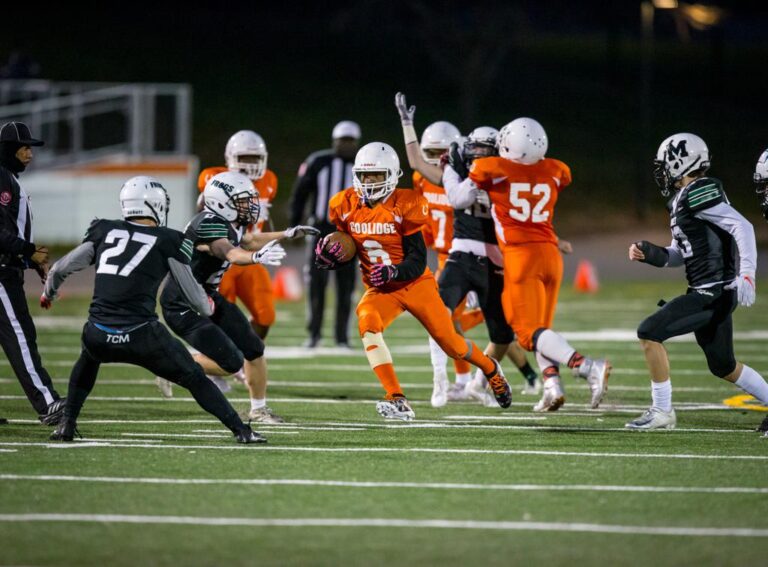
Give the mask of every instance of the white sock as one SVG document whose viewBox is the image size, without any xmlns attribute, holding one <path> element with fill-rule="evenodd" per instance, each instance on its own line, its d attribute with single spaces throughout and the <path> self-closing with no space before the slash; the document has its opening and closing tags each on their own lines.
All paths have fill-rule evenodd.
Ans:
<svg viewBox="0 0 768 567">
<path fill-rule="evenodd" d="M 558 363 L 548 358 L 542 354 L 537 350 L 536 350 L 534 354 L 536 359 L 536 361 L 539 367 L 540 374 L 544 375 L 543 374 L 544 369 L 552 366 L 559 367 Z"/>
<path fill-rule="evenodd" d="M 466 373 L 456 373 L 455 380 L 456 384 L 461 386 L 465 385 L 472 380 L 472 375 L 471 371 Z"/>
<path fill-rule="evenodd" d="M 448 357 L 435 340 L 429 336 L 430 358 L 433 369 L 433 373 L 437 374 L 438 373 L 447 374 L 447 361 Z"/>
<path fill-rule="evenodd" d="M 265 407 L 266 407 L 266 398 L 256 399 L 251 398 L 253 399 L 250 399 L 251 406 L 251 410 L 261 409 Z"/>
<path fill-rule="evenodd" d="M 764 405 L 768 405 L 768 384 L 762 376 L 753 369 L 743 364 L 743 370 L 734 384 L 747 393 L 752 395 Z"/>
<path fill-rule="evenodd" d="M 547 329 L 540 333 L 536 342 L 536 352 L 541 354 L 552 361 L 559 364 L 567 365 L 572 356 L 576 351 L 568 342 L 565 338 L 550 329 Z"/>
<path fill-rule="evenodd" d="M 652 406 L 658 408 L 669 413 L 672 409 L 672 393 L 671 380 L 669 379 L 663 382 L 652 382 Z"/>
</svg>

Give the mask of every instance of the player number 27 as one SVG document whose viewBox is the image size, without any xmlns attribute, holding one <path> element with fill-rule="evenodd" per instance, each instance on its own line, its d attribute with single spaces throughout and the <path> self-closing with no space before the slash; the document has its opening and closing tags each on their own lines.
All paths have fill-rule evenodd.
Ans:
<svg viewBox="0 0 768 567">
<path fill-rule="evenodd" d="M 97 273 L 109 274 L 123 276 L 128 276 L 146 256 L 154 245 L 157 239 L 156 237 L 142 233 L 130 233 L 126 230 L 114 229 L 107 234 L 105 241 L 106 244 L 112 244 L 116 242 L 115 246 L 107 249 L 101 254 L 99 264 L 97 269 Z M 121 270 L 119 265 L 109 264 L 108 260 L 121 255 L 125 250 L 130 240 L 132 240 L 143 244 L 135 254 Z"/>
<path fill-rule="evenodd" d="M 534 223 L 546 222 L 549 218 L 550 212 L 544 210 L 551 197 L 551 189 L 549 185 L 544 183 L 535 184 L 532 188 L 529 183 L 510 183 L 510 202 L 512 206 L 509 211 L 509 216 L 520 222 L 525 222 L 530 221 Z M 529 193 L 534 197 L 540 197 L 533 203 L 534 199 L 528 195 Z"/>
</svg>

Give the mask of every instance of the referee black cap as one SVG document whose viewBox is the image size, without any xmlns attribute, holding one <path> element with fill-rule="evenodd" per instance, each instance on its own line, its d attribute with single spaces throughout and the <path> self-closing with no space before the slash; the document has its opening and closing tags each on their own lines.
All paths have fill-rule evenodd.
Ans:
<svg viewBox="0 0 768 567">
<path fill-rule="evenodd" d="M 40 146 L 45 145 L 43 141 L 32 137 L 29 127 L 25 124 L 21 122 L 8 122 L 0 127 L 0 142 L 5 142 L 19 144 L 23 146 Z"/>
</svg>

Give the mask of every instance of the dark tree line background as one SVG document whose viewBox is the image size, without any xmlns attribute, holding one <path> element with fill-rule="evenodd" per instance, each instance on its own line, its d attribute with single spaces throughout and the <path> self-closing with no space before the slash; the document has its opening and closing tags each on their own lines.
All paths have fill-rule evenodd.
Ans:
<svg viewBox="0 0 768 567">
<path fill-rule="evenodd" d="M 598 225 L 623 224 L 664 208 L 651 179 L 650 162 L 661 139 L 676 131 L 694 131 L 707 141 L 714 156 L 713 173 L 723 178 L 734 202 L 750 213 L 754 206 L 750 176 L 759 153 L 768 146 L 764 98 L 764 69 L 768 56 L 768 17 L 764 10 L 720 2 L 702 3 L 718 9 L 716 25 L 698 26 L 681 4 L 680 10 L 653 9 L 652 26 L 643 28 L 640 2 L 484 2 L 450 2 L 363 0 L 331 3 L 204 3 L 188 6 L 136 3 L 117 5 L 87 2 L 54 11 L 38 11 L 17 4 L 7 9 L 6 21 L 17 23 L 0 34 L 0 58 L 19 48 L 39 62 L 42 76 L 54 80 L 141 82 L 186 82 L 194 85 L 194 149 L 203 166 L 222 162 L 223 147 L 230 133 L 245 127 L 263 134 L 270 150 L 270 166 L 281 178 L 280 200 L 285 202 L 301 160 L 310 152 L 329 145 L 330 129 L 340 119 L 355 119 L 362 125 L 364 140 L 383 139 L 402 151 L 402 137 L 392 100 L 400 89 L 417 108 L 417 130 L 440 118 L 454 122 L 464 133 L 481 124 L 499 127 L 518 116 L 535 116 L 550 135 L 550 154 L 572 165 L 575 190 L 564 197 L 559 214 L 585 229 L 595 226 L 595 218 L 584 218 L 585 201 L 615 213 L 601 216 Z"/>
</svg>

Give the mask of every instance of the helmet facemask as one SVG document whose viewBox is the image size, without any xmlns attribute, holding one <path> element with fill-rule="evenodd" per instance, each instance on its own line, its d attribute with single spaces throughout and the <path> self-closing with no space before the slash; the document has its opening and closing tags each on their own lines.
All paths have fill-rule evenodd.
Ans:
<svg viewBox="0 0 768 567">
<path fill-rule="evenodd" d="M 385 198 L 393 192 L 399 179 L 399 175 L 386 169 L 372 167 L 370 168 L 353 168 L 353 185 L 356 193 L 363 201 L 368 207 Z M 372 181 L 369 179 L 374 175 L 377 179 Z"/>
<path fill-rule="evenodd" d="M 233 160 L 227 167 L 232 171 L 237 171 L 244 174 L 252 180 L 257 180 L 262 178 L 266 172 L 267 164 L 267 156 L 264 154 L 239 154 L 234 156 Z"/>
<path fill-rule="evenodd" d="M 240 193 L 232 196 L 229 201 L 229 206 L 237 212 L 237 216 L 236 221 L 238 225 L 244 226 L 255 223 L 258 219 L 260 212 L 260 204 L 257 196 L 250 193 Z"/>
</svg>

